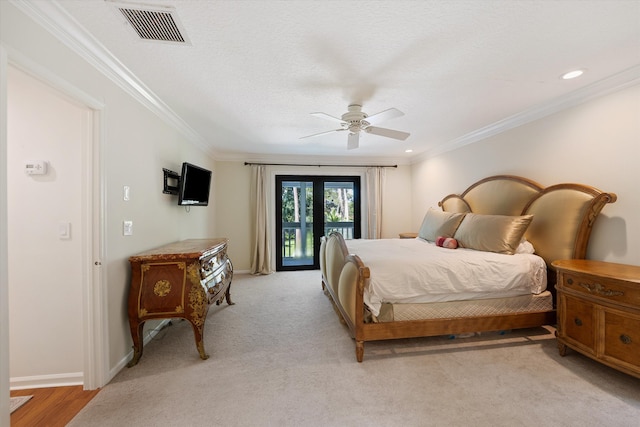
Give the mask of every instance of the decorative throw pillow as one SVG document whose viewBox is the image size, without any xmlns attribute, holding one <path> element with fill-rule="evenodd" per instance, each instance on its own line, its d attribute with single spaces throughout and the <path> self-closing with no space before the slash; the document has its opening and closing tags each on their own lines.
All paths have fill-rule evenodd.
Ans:
<svg viewBox="0 0 640 427">
<path fill-rule="evenodd" d="M 442 236 L 438 236 L 435 242 L 436 246 L 442 247 L 450 249 L 455 249 L 458 247 L 458 243 L 455 239 L 447 237 Z"/>
<path fill-rule="evenodd" d="M 513 216 L 493 215 L 467 214 L 462 222 L 455 232 L 454 237 L 458 242 L 459 246 L 472 249 L 507 254 L 514 254 L 518 247 L 524 234 L 532 220 L 533 215 Z"/>
<path fill-rule="evenodd" d="M 417 236 L 428 241 L 435 242 L 438 236 L 453 237 L 456 230 L 464 218 L 465 214 L 440 211 L 432 208 L 427 211 Z"/>
</svg>

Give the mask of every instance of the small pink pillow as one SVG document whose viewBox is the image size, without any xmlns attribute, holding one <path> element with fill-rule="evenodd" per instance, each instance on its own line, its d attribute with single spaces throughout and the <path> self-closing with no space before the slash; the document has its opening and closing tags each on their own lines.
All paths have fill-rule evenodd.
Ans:
<svg viewBox="0 0 640 427">
<path fill-rule="evenodd" d="M 436 240 L 436 246 L 442 247 L 450 249 L 455 249 L 458 247 L 458 243 L 456 239 L 442 236 L 438 236 Z"/>
</svg>

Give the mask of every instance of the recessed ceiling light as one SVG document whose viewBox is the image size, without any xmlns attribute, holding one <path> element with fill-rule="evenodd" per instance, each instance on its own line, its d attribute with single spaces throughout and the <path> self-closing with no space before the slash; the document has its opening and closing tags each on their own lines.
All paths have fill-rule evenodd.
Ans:
<svg viewBox="0 0 640 427">
<path fill-rule="evenodd" d="M 581 76 L 583 73 L 584 75 L 585 70 L 581 69 L 577 69 L 566 73 L 561 76 L 562 79 L 566 80 L 575 78 Z"/>
<path fill-rule="evenodd" d="M 406 148 L 405 153 L 411 153 L 414 151 L 411 149 L 407 149 Z"/>
</svg>

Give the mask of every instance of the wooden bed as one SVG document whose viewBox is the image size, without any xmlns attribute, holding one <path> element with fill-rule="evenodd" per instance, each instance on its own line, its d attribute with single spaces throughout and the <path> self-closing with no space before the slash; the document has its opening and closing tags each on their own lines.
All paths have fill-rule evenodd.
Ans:
<svg viewBox="0 0 640 427">
<path fill-rule="evenodd" d="M 554 291 L 556 273 L 550 269 L 551 262 L 560 259 L 581 259 L 585 257 L 592 227 L 601 210 L 606 204 L 615 202 L 617 196 L 586 185 L 567 183 L 545 187 L 526 178 L 507 175 L 500 175 L 486 178 L 475 183 L 459 195 L 452 194 L 443 198 L 438 204 L 442 211 L 465 214 L 514 216 L 534 215 L 523 237 L 535 247 L 535 253 L 545 260 L 547 268 L 547 290 Z M 320 264 L 322 275 L 322 288 L 332 302 L 340 318 L 348 328 L 355 341 L 356 357 L 358 362 L 363 361 L 365 341 L 370 341 L 516 329 L 556 324 L 556 314 L 552 304 L 548 309 L 525 312 L 504 312 L 497 314 L 467 315 L 456 317 L 423 318 L 414 320 L 399 320 L 381 321 L 374 316 L 364 302 L 365 289 L 369 284 L 371 272 L 369 268 L 357 254 L 350 254 L 343 237 L 337 232 L 322 238 L 320 253 Z M 463 301 L 456 304 L 463 305 L 471 302 Z"/>
</svg>

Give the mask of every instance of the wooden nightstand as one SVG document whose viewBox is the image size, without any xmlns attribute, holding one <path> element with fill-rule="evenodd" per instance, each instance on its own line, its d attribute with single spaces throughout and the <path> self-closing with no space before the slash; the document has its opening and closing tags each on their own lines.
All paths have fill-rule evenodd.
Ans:
<svg viewBox="0 0 640 427">
<path fill-rule="evenodd" d="M 564 356 L 568 347 L 611 367 L 640 378 L 640 266 L 634 266 L 587 260 L 559 260 L 551 264 L 557 270 L 558 320 L 557 336 L 560 355 Z"/>
<path fill-rule="evenodd" d="M 399 233 L 399 238 L 404 239 L 412 239 L 417 237 L 418 235 L 418 233 L 412 232 L 402 232 L 404 233 Z"/>
</svg>

